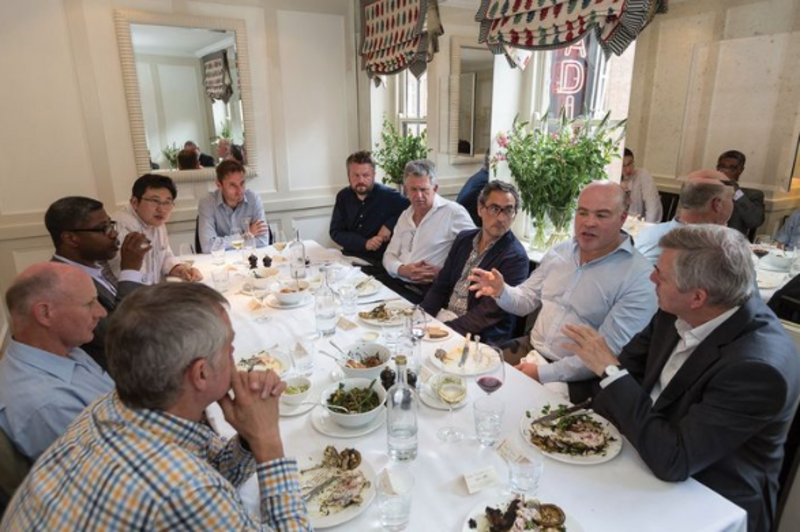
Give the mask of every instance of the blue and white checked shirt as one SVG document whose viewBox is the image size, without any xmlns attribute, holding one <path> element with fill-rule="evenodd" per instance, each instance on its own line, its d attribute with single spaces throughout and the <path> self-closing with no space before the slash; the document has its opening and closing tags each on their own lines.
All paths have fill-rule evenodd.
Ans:
<svg viewBox="0 0 800 532">
<path fill-rule="evenodd" d="M 234 210 L 226 204 L 219 189 L 210 193 L 200 200 L 198 207 L 198 230 L 200 243 L 203 253 L 210 253 L 214 237 L 231 236 L 233 228 L 243 229 L 243 220 L 248 217 L 252 223 L 260 220 L 266 222 L 264 207 L 260 197 L 253 190 L 246 189 L 243 200 Z M 256 247 L 265 247 L 269 245 L 269 232 L 256 238 Z"/>
</svg>

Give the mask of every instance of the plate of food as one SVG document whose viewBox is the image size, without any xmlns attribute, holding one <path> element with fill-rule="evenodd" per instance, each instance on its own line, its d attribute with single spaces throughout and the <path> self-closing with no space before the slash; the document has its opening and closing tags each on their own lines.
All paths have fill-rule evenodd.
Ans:
<svg viewBox="0 0 800 532">
<path fill-rule="evenodd" d="M 409 307 L 401 303 L 382 303 L 368 311 L 363 311 L 358 313 L 360 320 L 369 325 L 380 327 L 387 326 L 399 326 L 403 324 L 404 318 L 413 310 Z"/>
<path fill-rule="evenodd" d="M 579 411 L 562 416 L 543 423 L 531 424 L 535 420 L 545 415 L 565 411 L 569 406 L 561 404 L 555 407 L 547 404 L 539 412 L 527 410 L 520 422 L 520 429 L 523 437 L 528 444 L 540 450 L 544 455 L 561 462 L 582 465 L 594 465 L 609 461 L 619 454 L 622 448 L 622 437 L 618 430 L 606 419 L 593 412 Z"/>
<path fill-rule="evenodd" d="M 307 507 L 312 527 L 317 530 L 340 525 L 353 519 L 365 511 L 375 498 L 377 485 L 375 471 L 369 463 L 362 459 L 359 450 L 347 448 L 340 451 L 330 445 L 322 451 L 313 452 L 307 459 L 300 461 L 301 491 Z"/>
<path fill-rule="evenodd" d="M 239 360 L 236 365 L 238 370 L 247 372 L 254 371 L 267 371 L 272 370 L 280 376 L 284 374 L 292 365 L 288 357 L 284 354 L 275 350 L 262 350 L 249 357 Z"/>
<path fill-rule="evenodd" d="M 462 532 L 562 532 L 580 532 L 584 530 L 576 520 L 557 505 L 532 499 L 523 500 L 513 496 L 495 498 L 477 505 L 468 515 L 463 525 Z"/>
<path fill-rule="evenodd" d="M 425 328 L 425 334 L 422 339 L 429 342 L 441 342 L 448 339 L 453 335 L 450 331 L 442 327 L 432 325 Z"/>
<path fill-rule="evenodd" d="M 475 342 L 470 342 L 469 345 L 468 355 L 463 366 L 459 367 L 463 351 L 463 343 L 449 350 L 437 349 L 431 356 L 431 361 L 433 365 L 440 369 L 451 372 L 458 373 L 464 376 L 474 376 L 483 374 L 492 370 L 499 364 L 503 362 L 497 352 L 491 347 L 482 343 L 476 346 Z"/>
</svg>

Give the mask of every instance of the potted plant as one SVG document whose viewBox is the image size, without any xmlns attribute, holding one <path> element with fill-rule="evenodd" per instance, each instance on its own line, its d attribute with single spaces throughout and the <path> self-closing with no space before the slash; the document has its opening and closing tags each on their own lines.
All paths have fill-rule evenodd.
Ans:
<svg viewBox="0 0 800 532">
<path fill-rule="evenodd" d="M 495 171 L 499 162 L 506 161 L 520 191 L 523 209 L 533 221 L 535 232 L 533 243 L 536 248 L 543 249 L 569 237 L 569 228 L 578 195 L 583 186 L 592 181 L 606 178 L 605 168 L 618 154 L 618 149 L 625 132 L 625 120 L 612 124 L 608 112 L 598 124 L 584 118 L 568 119 L 563 112 L 553 131 L 548 131 L 548 121 L 546 116 L 537 127 L 529 128 L 527 122 L 520 122 L 516 117 L 509 133 L 502 132 L 496 137 L 500 150 L 493 158 L 492 165 Z M 548 218 L 553 225 L 554 231 L 548 242 L 545 237 L 545 225 Z"/>
<path fill-rule="evenodd" d="M 373 153 L 373 157 L 377 165 L 381 167 L 385 173 L 384 181 L 398 186 L 402 191 L 403 173 L 405 166 L 409 161 L 426 158 L 430 150 L 427 146 L 427 139 L 425 130 L 418 136 L 411 134 L 403 136 L 388 119 L 384 118 L 381 136 L 382 143 L 376 144 L 376 148 Z"/>
</svg>

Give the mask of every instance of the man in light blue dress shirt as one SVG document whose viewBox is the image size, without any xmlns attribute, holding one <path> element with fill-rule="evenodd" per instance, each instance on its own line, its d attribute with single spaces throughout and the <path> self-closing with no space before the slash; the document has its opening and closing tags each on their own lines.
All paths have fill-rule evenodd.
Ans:
<svg viewBox="0 0 800 532">
<path fill-rule="evenodd" d="M 248 232 L 254 236 L 258 247 L 264 247 L 270 244 L 269 231 L 262 202 L 258 194 L 245 188 L 245 169 L 238 161 L 225 160 L 216 167 L 216 191 L 210 193 L 199 202 L 198 211 L 199 215 L 198 228 L 201 251 L 210 254 L 214 238 L 230 236 L 237 230 L 243 233 Z"/>
<path fill-rule="evenodd" d="M 524 316 L 542 307 L 529 337 L 519 342 L 506 353 L 507 361 L 516 362 L 513 357 L 525 357 L 532 348 L 541 358 L 539 364 L 522 360 L 516 368 L 542 383 L 561 382 L 571 383 L 593 379 L 594 375 L 577 356 L 563 347 L 569 341 L 562 331 L 565 324 L 586 324 L 598 329 L 609 344 L 621 348 L 648 323 L 657 309 L 656 294 L 648 278 L 654 269 L 635 248 L 630 237 L 620 231 L 627 216 L 625 209 L 625 193 L 619 185 L 611 182 L 595 182 L 586 186 L 580 195 L 574 223 L 575 238 L 551 248 L 544 257 L 540 265 L 524 283 L 516 287 L 506 285 L 499 271 L 473 270 L 471 290 L 476 290 L 478 297 L 488 296 L 495 297 L 500 308 L 519 316 Z M 570 395 L 588 393 L 570 385 Z"/>
<path fill-rule="evenodd" d="M 6 294 L 6 302 L 11 318 L 13 338 L 0 362 L 0 427 L 21 453 L 33 461 L 55 440 L 90 402 L 115 388 L 113 380 L 93 359 L 77 346 L 88 343 L 99 320 L 107 315 L 99 301 L 91 276 L 76 267 L 55 262 L 32 265 L 17 277 Z"/>
</svg>

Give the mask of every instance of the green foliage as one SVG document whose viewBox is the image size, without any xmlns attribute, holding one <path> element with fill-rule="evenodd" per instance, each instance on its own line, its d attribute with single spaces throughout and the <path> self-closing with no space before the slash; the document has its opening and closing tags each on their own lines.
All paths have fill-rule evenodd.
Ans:
<svg viewBox="0 0 800 532">
<path fill-rule="evenodd" d="M 543 221 L 545 213 L 550 213 L 552 218 L 571 214 L 582 187 L 591 181 L 605 179 L 605 167 L 618 155 L 617 151 L 625 132 L 624 120 L 613 125 L 609 124 L 609 113 L 596 125 L 580 117 L 570 121 L 563 112 L 555 132 L 547 132 L 547 116 L 537 128 L 530 129 L 527 122 L 521 122 L 516 117 L 509 133 L 501 132 L 496 139 L 501 149 L 492 159 L 492 166 L 495 171 L 499 162 L 506 160 L 520 190 L 523 210 L 536 220 Z"/>
<path fill-rule="evenodd" d="M 181 150 L 174 142 L 172 144 L 165 147 L 162 151 L 162 153 L 169 163 L 172 169 L 178 169 L 178 155 Z"/>
<path fill-rule="evenodd" d="M 411 134 L 405 136 L 401 135 L 395 127 L 388 119 L 384 118 L 381 136 L 382 143 L 376 144 L 376 148 L 372 153 L 375 163 L 382 168 L 385 173 L 385 183 L 402 184 L 403 171 L 407 162 L 414 160 L 426 158 L 431 149 L 427 148 L 427 138 L 425 130 L 418 136 Z"/>
</svg>

